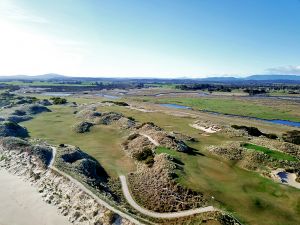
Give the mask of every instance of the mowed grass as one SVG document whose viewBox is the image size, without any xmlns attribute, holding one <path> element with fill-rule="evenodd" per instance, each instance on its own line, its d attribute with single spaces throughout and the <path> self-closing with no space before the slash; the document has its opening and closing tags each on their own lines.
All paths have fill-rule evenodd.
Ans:
<svg viewBox="0 0 300 225">
<path fill-rule="evenodd" d="M 246 143 L 242 146 L 248 149 L 262 152 L 277 160 L 282 160 L 295 161 L 299 161 L 296 158 L 288 154 L 283 153 L 278 151 L 272 150 L 268 148 L 252 144 L 248 143 Z"/>
<path fill-rule="evenodd" d="M 164 103 L 178 104 L 191 107 L 197 110 L 204 110 L 222 113 L 225 114 L 230 114 L 237 115 L 254 117 L 264 119 L 279 119 L 300 122 L 300 105 L 294 104 L 289 104 L 284 101 L 277 101 L 277 104 L 272 105 L 266 103 L 262 100 L 255 100 L 255 101 L 236 98 L 186 98 L 182 97 L 166 98 L 161 97 L 159 98 L 154 98 L 144 97 L 136 100 L 147 101 L 159 104 Z"/>
<path fill-rule="evenodd" d="M 195 119 L 178 117 L 156 112 L 152 113 L 145 113 L 123 107 L 115 106 L 111 107 L 99 107 L 99 111 L 116 111 L 132 117 L 141 122 L 147 122 L 151 121 L 169 131 L 177 131 L 196 138 L 199 142 L 187 142 L 188 145 L 198 150 L 197 154 L 191 155 L 160 147 L 155 150 L 157 154 L 162 153 L 170 154 L 183 163 L 183 170 L 177 170 L 178 182 L 185 186 L 201 192 L 207 193 L 214 196 L 214 205 L 230 211 L 237 217 L 246 224 L 263 225 L 289 225 L 300 224 L 300 191 L 285 185 L 278 184 L 269 179 L 265 178 L 254 172 L 247 171 L 239 168 L 225 161 L 205 150 L 207 146 L 221 144 L 229 140 L 246 141 L 242 138 L 233 139 L 217 133 L 207 136 L 202 136 L 200 131 L 190 127 L 189 124 Z"/>
<path fill-rule="evenodd" d="M 121 130 L 116 127 L 101 125 L 99 125 L 92 127 L 90 132 L 82 134 L 75 133 L 72 129 L 73 124 L 78 120 L 73 113 L 74 109 L 68 106 L 51 106 L 50 108 L 53 112 L 39 114 L 34 119 L 21 123 L 29 130 L 31 138 L 40 138 L 52 144 L 58 144 L 62 143 L 74 145 L 79 147 L 99 161 L 111 176 L 116 176 L 119 174 L 125 174 L 136 169 L 132 160 L 126 156 L 124 152 L 121 148 L 121 143 L 127 135 L 126 131 Z"/>
</svg>

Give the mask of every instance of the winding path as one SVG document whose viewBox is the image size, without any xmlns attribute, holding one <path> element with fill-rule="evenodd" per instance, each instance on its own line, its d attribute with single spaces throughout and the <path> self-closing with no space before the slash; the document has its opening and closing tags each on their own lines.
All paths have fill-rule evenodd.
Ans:
<svg viewBox="0 0 300 225">
<path fill-rule="evenodd" d="M 75 184 L 76 184 L 78 188 L 79 188 L 84 192 L 89 195 L 99 204 L 107 208 L 117 214 L 133 223 L 138 225 L 143 224 L 132 217 L 127 214 L 122 212 L 114 207 L 108 204 L 108 203 L 101 199 L 88 189 L 81 183 L 80 182 L 64 172 L 63 172 L 58 169 L 53 165 L 55 161 L 56 152 L 56 148 L 55 147 L 51 147 L 52 149 L 52 158 L 50 162 L 48 167 L 54 171 L 65 177 Z"/>
<path fill-rule="evenodd" d="M 137 204 L 131 195 L 131 194 L 128 187 L 126 177 L 122 175 L 119 177 L 122 185 L 122 190 L 125 197 L 129 204 L 135 209 L 145 215 L 156 218 L 175 218 L 188 216 L 201 213 L 207 212 L 218 211 L 212 206 L 204 207 L 200 208 L 182 211 L 178 212 L 162 213 L 151 211 L 142 207 Z"/>
</svg>

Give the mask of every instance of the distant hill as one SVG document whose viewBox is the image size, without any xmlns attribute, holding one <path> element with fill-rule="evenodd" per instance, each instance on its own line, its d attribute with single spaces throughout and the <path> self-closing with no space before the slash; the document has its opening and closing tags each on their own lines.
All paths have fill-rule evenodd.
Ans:
<svg viewBox="0 0 300 225">
<path fill-rule="evenodd" d="M 239 78 L 231 77 L 210 77 L 206 78 L 199 79 L 202 81 L 206 81 L 219 82 L 234 82 L 239 80 Z"/>
<path fill-rule="evenodd" d="M 0 80 L 43 80 L 60 79 L 64 79 L 68 78 L 67 76 L 51 73 L 47 74 L 33 76 L 25 75 L 3 76 L 0 76 Z"/>
<path fill-rule="evenodd" d="M 113 81 L 132 82 L 141 82 L 150 83 L 155 82 L 176 83 L 180 84 L 185 83 L 193 83 L 197 82 L 202 83 L 247 83 L 251 82 L 260 83 L 267 83 L 271 82 L 273 83 L 278 82 L 289 83 L 293 82 L 300 83 L 300 75 L 253 75 L 246 77 L 218 77 L 196 78 L 189 78 L 185 77 L 177 78 L 143 78 L 125 77 L 127 78 L 122 77 L 116 78 L 118 77 L 109 78 L 108 76 L 104 77 L 76 77 L 60 75 L 61 74 L 48 73 L 50 74 L 46 74 L 34 76 L 25 75 L 7 76 L 0 76 L 0 81 L 13 81 L 17 80 L 30 81 L 70 81 L 68 82 L 75 81 L 110 81 L 115 82 Z"/>
<path fill-rule="evenodd" d="M 300 81 L 300 75 L 254 75 L 244 78 L 247 80 L 251 80 L 262 81 L 262 80 L 266 81 L 283 80 L 287 80 L 292 81 L 290 80 Z"/>
</svg>

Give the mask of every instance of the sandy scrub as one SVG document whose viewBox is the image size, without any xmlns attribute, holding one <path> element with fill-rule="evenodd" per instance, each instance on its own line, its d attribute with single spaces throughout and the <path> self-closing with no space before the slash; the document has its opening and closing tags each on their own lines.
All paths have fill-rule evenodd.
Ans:
<svg viewBox="0 0 300 225">
<path fill-rule="evenodd" d="M 72 224 L 68 220 L 68 218 L 63 216 L 59 214 L 55 206 L 50 205 L 43 201 L 42 198 L 35 188 L 28 183 L 24 181 L 22 181 L 20 177 L 13 175 L 9 173 L 4 169 L 0 169 L 0 225 L 63 225 Z"/>
<path fill-rule="evenodd" d="M 209 127 L 199 126 L 201 125 L 195 124 L 190 124 L 190 126 L 196 129 L 201 130 L 207 133 L 215 133 L 219 131 L 221 130 L 218 128 L 214 128 L 213 126 Z"/>
<path fill-rule="evenodd" d="M 162 213 L 151 211 L 144 208 L 138 205 L 132 197 L 127 184 L 126 177 L 122 175 L 118 178 L 120 178 L 123 193 L 126 199 L 131 206 L 140 212 L 148 216 L 156 218 L 175 218 L 188 216 L 207 212 L 213 212 L 218 210 L 213 207 L 214 206 L 210 206 L 199 208 L 188 210 L 178 212 Z"/>
</svg>

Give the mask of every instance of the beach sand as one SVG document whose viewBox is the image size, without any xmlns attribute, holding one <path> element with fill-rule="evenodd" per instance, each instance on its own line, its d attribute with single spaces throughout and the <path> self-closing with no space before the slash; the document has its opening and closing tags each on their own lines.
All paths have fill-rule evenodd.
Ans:
<svg viewBox="0 0 300 225">
<path fill-rule="evenodd" d="M 70 224 L 67 217 L 60 215 L 55 206 L 50 205 L 43 201 L 41 196 L 36 189 L 27 182 L 23 181 L 20 177 L 13 175 L 9 173 L 5 170 L 0 168 L 0 225 L 65 225 Z"/>
</svg>

